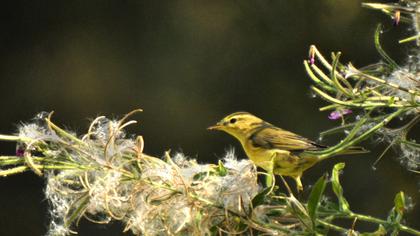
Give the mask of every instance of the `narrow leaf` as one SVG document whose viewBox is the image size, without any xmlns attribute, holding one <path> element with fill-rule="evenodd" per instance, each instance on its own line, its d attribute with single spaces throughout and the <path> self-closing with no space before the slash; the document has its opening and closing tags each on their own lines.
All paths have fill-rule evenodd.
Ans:
<svg viewBox="0 0 420 236">
<path fill-rule="evenodd" d="M 378 52 L 382 57 L 388 64 L 390 66 L 394 69 L 399 67 L 397 63 L 384 51 L 380 43 L 380 36 L 382 29 L 382 25 L 380 24 L 379 23 L 376 29 L 374 37 L 375 45 L 376 48 Z"/>
<path fill-rule="evenodd" d="M 90 197 L 88 193 L 86 193 L 74 202 L 71 206 L 71 208 L 67 214 L 65 220 L 65 225 L 66 227 L 70 227 L 74 222 L 76 219 L 80 218 L 84 211 L 86 209 L 90 199 Z"/>
<path fill-rule="evenodd" d="M 318 179 L 313 188 L 309 196 L 308 203 L 307 208 L 308 206 L 308 213 L 311 218 L 313 222 L 315 222 L 317 209 L 320 203 L 320 201 L 325 189 L 327 181 L 327 179 L 326 175 L 324 175 Z"/>
<path fill-rule="evenodd" d="M 270 186 L 265 188 L 255 196 L 252 200 L 252 204 L 253 208 L 260 205 L 264 203 L 266 197 L 272 190 L 272 186 Z"/>
<path fill-rule="evenodd" d="M 226 176 L 228 171 L 227 170 L 224 166 L 222 161 L 220 160 L 219 159 L 218 166 L 218 171 L 220 176 Z"/>
<path fill-rule="evenodd" d="M 345 167 L 345 163 L 339 163 L 334 166 L 332 173 L 331 182 L 332 180 L 332 187 L 334 192 L 337 197 L 338 198 L 340 211 L 347 212 L 349 212 L 350 211 L 349 206 L 349 204 L 343 195 L 343 189 L 340 183 L 339 178 L 340 171 Z"/>
<path fill-rule="evenodd" d="M 404 192 L 401 191 L 395 196 L 394 201 L 395 210 L 401 215 L 403 215 L 405 208 L 405 199 Z"/>
</svg>

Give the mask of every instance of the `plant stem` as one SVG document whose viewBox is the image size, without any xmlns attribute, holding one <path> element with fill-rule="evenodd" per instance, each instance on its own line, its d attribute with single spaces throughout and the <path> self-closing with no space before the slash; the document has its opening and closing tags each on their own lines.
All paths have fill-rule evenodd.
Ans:
<svg viewBox="0 0 420 236">
<path fill-rule="evenodd" d="M 391 224 L 385 220 L 379 219 L 375 217 L 351 212 L 347 213 L 349 214 L 342 215 L 344 214 L 339 214 L 333 215 L 333 220 L 334 218 L 338 218 L 357 219 L 358 220 L 372 223 L 385 226 Z M 317 218 L 317 222 L 329 228 L 339 232 L 344 232 L 344 233 L 348 232 L 348 229 L 335 225 L 323 220 Z M 419 236 L 420 235 L 420 231 L 417 230 L 407 226 L 401 224 L 397 224 L 396 227 L 401 231 L 402 231 L 415 235 Z"/>
<path fill-rule="evenodd" d="M 408 110 L 406 109 L 399 109 L 385 118 L 385 119 L 373 127 L 356 138 L 352 140 L 345 143 L 345 144 L 341 143 L 335 146 L 339 146 L 337 147 L 332 147 L 329 152 L 328 152 L 324 154 L 320 154 L 319 157 L 322 160 L 337 154 L 349 147 L 355 145 L 360 142 L 369 137 L 377 130 L 381 128 L 391 121 L 393 119 Z M 315 153 L 316 155 L 316 152 L 312 152 Z"/>
<path fill-rule="evenodd" d="M 317 222 L 321 224 L 322 225 L 326 226 L 326 227 L 334 230 L 341 233 L 347 233 L 348 231 L 348 230 L 342 227 L 335 225 L 323 220 L 319 219 L 317 219 Z"/>
<path fill-rule="evenodd" d="M 355 213 L 352 212 L 347 215 L 338 215 L 335 217 L 340 218 L 350 218 L 352 219 L 357 218 L 357 219 L 362 221 L 369 222 L 382 225 L 389 225 L 390 223 L 384 220 L 376 218 L 371 216 Z M 405 232 L 415 235 L 420 236 L 420 231 L 418 231 L 412 228 L 401 224 L 397 224 L 398 229 Z"/>
<path fill-rule="evenodd" d="M 12 135 L 4 135 L 0 134 L 0 140 L 4 141 L 21 142 L 29 142 L 33 141 L 33 139 L 25 137 Z"/>
</svg>

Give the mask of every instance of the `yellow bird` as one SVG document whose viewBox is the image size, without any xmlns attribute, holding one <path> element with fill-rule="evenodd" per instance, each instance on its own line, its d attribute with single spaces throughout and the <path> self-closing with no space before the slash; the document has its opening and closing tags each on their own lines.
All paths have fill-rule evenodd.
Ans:
<svg viewBox="0 0 420 236">
<path fill-rule="evenodd" d="M 210 130 L 221 130 L 233 136 L 240 141 L 249 159 L 253 161 L 255 165 L 264 169 L 269 173 L 273 173 L 279 175 L 292 177 L 296 182 L 298 190 L 304 190 L 300 179 L 304 171 L 312 166 L 321 160 L 316 155 L 305 153 L 305 151 L 314 151 L 324 149 L 328 147 L 316 143 L 310 140 L 293 133 L 277 127 L 247 112 L 236 112 L 225 117 L 215 125 L 208 128 Z M 367 152 L 363 149 L 358 147 L 353 147 L 339 154 L 362 153 Z"/>
</svg>

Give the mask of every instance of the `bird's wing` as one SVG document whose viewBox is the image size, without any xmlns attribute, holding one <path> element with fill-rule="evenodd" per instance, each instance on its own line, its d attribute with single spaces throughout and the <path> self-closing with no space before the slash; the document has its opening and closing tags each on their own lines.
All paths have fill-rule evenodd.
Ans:
<svg viewBox="0 0 420 236">
<path fill-rule="evenodd" d="M 276 149 L 294 151 L 292 152 L 310 150 L 315 150 L 325 148 L 325 146 L 320 145 L 310 140 L 288 131 L 270 125 L 262 127 L 254 132 L 250 137 L 252 144 L 256 147 L 260 147 L 270 149 L 274 148 Z"/>
</svg>

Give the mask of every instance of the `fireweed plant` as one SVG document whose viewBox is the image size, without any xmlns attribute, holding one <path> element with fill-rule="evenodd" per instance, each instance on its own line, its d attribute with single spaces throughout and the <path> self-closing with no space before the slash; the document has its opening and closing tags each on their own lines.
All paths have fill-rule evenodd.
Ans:
<svg viewBox="0 0 420 236">
<path fill-rule="evenodd" d="M 0 156 L 0 176 L 4 177 L 28 171 L 32 171 L 46 179 L 45 195 L 50 204 L 50 225 L 47 234 L 51 236 L 76 234 L 78 222 L 83 219 L 99 224 L 106 224 L 112 221 L 121 221 L 125 226 L 124 231 L 129 231 L 136 235 L 225 235 L 229 234 L 260 235 L 325 235 L 332 230 L 346 235 L 396 235 L 401 232 L 420 236 L 420 231 L 403 224 L 405 214 L 412 206 L 403 192 L 397 193 L 394 199 L 394 206 L 385 220 L 352 211 L 341 186 L 339 176 L 345 166 L 343 162 L 335 165 L 329 177 L 325 174 L 317 180 L 306 199 L 297 199 L 285 181 L 280 177 L 285 187 L 280 188 L 273 182 L 271 186 L 263 186 L 258 183 L 258 176 L 268 174 L 258 171 L 250 160 L 237 160 L 234 151 L 228 151 L 218 164 L 198 164 L 196 160 L 187 157 L 183 154 L 166 152 L 162 158 L 143 154 L 144 143 L 142 136 L 133 137 L 125 133 L 124 128 L 137 122 L 128 118 L 139 110 L 135 110 L 117 121 L 101 116 L 92 121 L 85 135 L 78 135 L 63 129 L 52 122 L 52 113 L 41 113 L 31 122 L 20 125 L 17 135 L 0 135 L 0 140 L 17 142 L 16 154 L 12 156 Z M 333 53 L 331 64 L 319 53 L 315 46 L 311 46 L 309 60 L 304 62 L 308 73 L 316 85 L 312 89 L 331 104 L 320 110 L 331 110 L 329 119 L 343 119 L 343 125 L 321 134 L 325 135 L 346 130 L 346 137 L 336 145 L 315 154 L 325 158 L 375 135 L 380 135 L 392 145 L 400 147 L 402 159 L 410 170 L 418 171 L 419 145 L 407 137 L 407 133 L 419 121 L 419 85 L 415 63 L 420 59 L 413 55 L 406 66 L 397 66 L 380 48 L 378 31 L 375 37 L 378 50 L 386 60 L 378 65 L 357 69 L 350 64 L 345 66 L 339 62 L 339 53 Z M 393 6 L 381 5 L 386 12 L 394 16 L 410 5 Z M 375 232 L 360 232 L 357 222 L 367 222 L 377 226 Z M 404 117 L 407 122 L 398 128 L 388 128 L 386 124 L 398 117 Z M 336 197 L 328 198 L 325 193 L 326 188 L 331 188 Z M 359 114 L 352 122 L 348 122 L 347 116 Z M 320 69 L 317 65 L 319 61 L 324 68 Z M 415 14 L 407 10 L 404 14 Z"/>
<path fill-rule="evenodd" d="M 322 156 L 328 156 L 374 135 L 375 138 L 388 143 L 387 147 L 377 161 L 392 147 L 398 151 L 399 161 L 409 170 L 419 174 L 420 162 L 420 145 L 409 136 L 411 130 L 415 129 L 420 120 L 420 52 L 418 48 L 413 49 L 405 64 L 399 65 L 384 51 L 380 43 L 380 37 L 382 26 L 378 25 L 374 37 L 375 47 L 384 60 L 376 64 L 357 68 L 350 63 L 344 64 L 340 62 L 340 52 L 332 53 L 330 62 L 322 55 L 313 44 L 309 49 L 309 60 L 303 62 L 309 76 L 315 84 L 311 87 L 312 91 L 330 104 L 319 109 L 323 111 L 332 111 L 328 117 L 333 120 L 342 119 L 340 126 L 321 133 L 321 137 L 345 131 L 346 137 L 340 144 L 318 153 Z M 413 23 L 416 35 L 407 39 L 400 40 L 401 43 L 419 40 L 420 10 L 420 1 L 404 1 L 398 4 L 387 4 L 365 3 L 364 6 L 381 10 L 392 17 L 396 26 L 401 22 Z M 399 118 L 397 127 L 387 126 L 394 118 Z M 419 47 L 420 41 L 416 41 Z"/>
<path fill-rule="evenodd" d="M 188 159 L 181 152 L 171 155 L 168 151 L 163 158 L 154 157 L 143 153 L 144 142 L 141 136 L 134 138 L 128 138 L 123 129 L 129 125 L 137 122 L 126 120 L 136 110 L 119 120 L 111 120 L 101 116 L 93 120 L 86 134 L 79 136 L 60 128 L 51 121 L 51 115 L 39 114 L 34 122 L 20 125 L 18 135 L 1 135 L 0 140 L 18 142 L 16 156 L 0 156 L 0 177 L 31 171 L 47 179 L 45 194 L 50 203 L 51 222 L 47 235 L 68 235 L 76 232 L 77 223 L 83 218 L 96 223 L 105 224 L 114 220 L 123 221 L 126 230 L 136 235 L 199 235 L 248 234 L 291 235 L 326 234 L 330 229 L 352 235 L 384 235 L 388 232 L 396 233 L 403 231 L 420 236 L 420 232 L 401 223 L 405 212 L 410 207 L 402 191 L 396 195 L 394 208 L 390 211 L 388 219 L 384 220 L 351 211 L 340 184 L 339 175 L 344 167 L 344 163 L 336 164 L 329 179 L 326 174 L 320 178 L 313 187 L 306 202 L 297 199 L 286 184 L 287 193 L 280 191 L 274 184 L 265 188 L 258 184 L 258 175 L 267 175 L 257 171 L 251 160 L 237 160 L 233 151 L 229 151 L 218 164 L 199 164 L 193 159 Z M 379 225 L 376 232 L 360 234 L 357 230 L 357 221 L 364 221 Z M 337 219 L 347 219 L 353 222 L 353 228 L 347 229 L 333 222 Z M 336 200 L 329 200 L 323 194 L 328 185 L 336 195 Z"/>
</svg>

